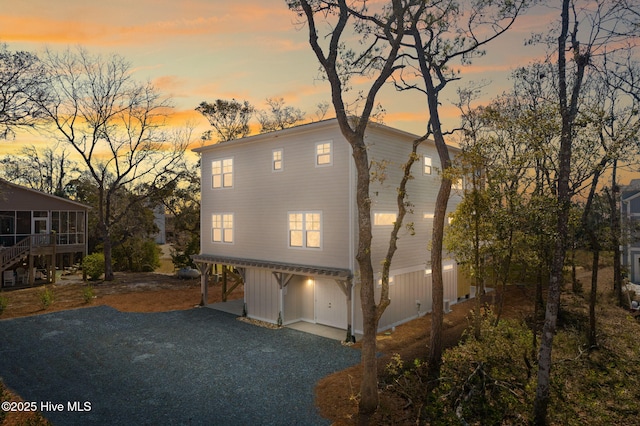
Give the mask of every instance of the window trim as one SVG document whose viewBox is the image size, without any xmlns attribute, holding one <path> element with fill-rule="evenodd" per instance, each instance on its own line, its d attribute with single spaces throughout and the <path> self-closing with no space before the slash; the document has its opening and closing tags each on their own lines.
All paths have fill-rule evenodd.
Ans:
<svg viewBox="0 0 640 426">
<path fill-rule="evenodd" d="M 215 244 L 235 244 L 235 220 L 234 213 L 230 212 L 221 212 L 217 213 L 211 213 L 211 242 Z M 225 216 L 231 216 L 231 228 L 225 226 Z M 214 217 L 219 216 L 220 227 L 214 227 Z M 215 240 L 215 232 L 216 228 L 220 230 L 220 240 Z M 229 241 L 226 240 L 226 230 L 231 230 L 231 240 Z"/>
<path fill-rule="evenodd" d="M 211 185 L 212 189 L 228 189 L 234 187 L 234 157 L 227 157 L 223 158 L 219 158 L 211 160 L 211 175 L 212 183 Z M 231 172 L 225 173 L 224 169 L 225 165 L 224 162 L 231 160 Z M 220 162 L 220 173 L 214 174 L 214 163 Z M 230 175 L 231 179 L 231 185 L 225 185 L 225 175 Z M 220 185 L 218 186 L 215 185 L 215 176 L 218 176 L 220 180 Z"/>
<path fill-rule="evenodd" d="M 274 172 L 282 172 L 284 168 L 284 149 L 282 148 L 275 148 L 277 149 L 272 149 L 271 162 L 271 171 Z M 280 155 L 280 159 L 278 160 L 275 159 L 274 156 L 277 153 L 281 154 Z M 279 162 L 281 167 L 277 168 L 276 167 L 276 163 Z"/>
<path fill-rule="evenodd" d="M 332 166 L 333 162 L 333 142 L 331 139 L 326 141 L 320 141 L 315 143 L 314 150 L 314 155 L 315 167 L 325 167 Z M 327 143 L 329 146 L 329 153 L 319 153 L 317 148 L 321 145 L 326 145 Z M 329 162 L 320 164 L 319 160 L 320 156 L 324 156 L 325 155 L 329 155 Z"/>
<path fill-rule="evenodd" d="M 291 249 L 312 250 L 323 250 L 323 218 L 322 211 L 287 211 L 287 247 Z M 319 227 L 318 231 L 319 235 L 319 246 L 317 247 L 308 245 L 307 232 L 314 230 L 307 229 L 307 221 L 306 214 L 315 214 L 319 215 Z M 302 222 L 301 229 L 293 229 L 293 231 L 302 231 L 302 243 L 300 246 L 291 244 L 292 242 L 291 234 L 292 230 L 291 225 L 291 215 L 295 215 L 297 214 L 302 215 Z"/>
<path fill-rule="evenodd" d="M 377 212 L 373 212 L 373 226 L 376 227 L 393 227 L 395 222 L 397 221 L 397 212 L 387 211 L 379 211 Z M 378 223 L 378 219 L 384 215 L 393 215 L 394 217 L 391 223 Z"/>
<path fill-rule="evenodd" d="M 433 173 L 433 165 L 432 158 L 431 156 L 423 155 L 422 166 L 423 175 L 427 176 L 431 176 Z M 430 168 L 428 172 L 426 171 L 427 167 Z M 427 166 L 427 159 L 429 160 L 429 164 Z"/>
</svg>

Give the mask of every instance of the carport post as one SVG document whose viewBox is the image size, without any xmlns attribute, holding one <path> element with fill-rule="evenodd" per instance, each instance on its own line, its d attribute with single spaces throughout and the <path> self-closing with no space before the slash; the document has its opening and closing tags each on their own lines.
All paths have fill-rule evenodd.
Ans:
<svg viewBox="0 0 640 426">
<path fill-rule="evenodd" d="M 211 270 L 211 264 L 204 262 L 196 262 L 196 266 L 200 272 L 201 284 L 201 297 L 200 306 L 206 306 L 208 301 L 208 283 L 209 273 Z"/>
</svg>

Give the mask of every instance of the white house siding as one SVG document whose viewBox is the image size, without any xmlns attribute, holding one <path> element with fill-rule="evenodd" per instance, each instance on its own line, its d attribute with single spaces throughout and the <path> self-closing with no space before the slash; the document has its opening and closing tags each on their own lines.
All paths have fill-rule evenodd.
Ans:
<svg viewBox="0 0 640 426">
<path fill-rule="evenodd" d="M 431 239 L 433 219 L 424 217 L 425 213 L 433 213 L 440 184 L 438 172 L 440 168 L 439 158 L 434 143 L 427 140 L 418 149 L 419 160 L 412 167 L 412 178 L 407 185 L 408 200 L 412 205 L 403 222 L 403 226 L 399 233 L 398 248 L 392 261 L 391 269 L 401 269 L 425 266 L 430 257 L 428 249 Z M 386 179 L 382 183 L 374 181 L 370 188 L 372 203 L 372 216 L 377 212 L 397 212 L 396 189 L 399 185 L 403 173 L 401 167 L 408 159 L 413 139 L 410 134 L 403 137 L 391 135 L 388 130 L 375 129 L 368 134 L 367 141 L 371 159 L 379 161 L 383 159 L 391 161 L 385 166 Z M 374 226 L 372 255 L 374 267 L 378 273 L 381 269 L 381 263 L 387 252 L 392 226 Z M 424 175 L 422 160 L 423 154 L 432 158 L 432 175 Z M 452 191 L 448 207 L 449 212 L 453 211 L 461 199 L 457 191 Z M 413 223 L 413 234 L 405 227 L 408 223 Z M 388 143 L 392 136 L 396 143 Z M 451 152 L 452 159 L 456 154 Z"/>
<path fill-rule="evenodd" d="M 383 331 L 395 326 L 409 321 L 432 311 L 432 274 L 426 274 L 424 269 L 406 272 L 394 273 L 393 283 L 389 288 L 390 305 L 386 309 L 380 320 L 378 330 Z M 453 268 L 443 271 L 444 299 L 449 301 L 452 306 L 457 300 L 457 266 L 453 263 Z M 362 333 L 363 327 L 363 319 L 361 313 L 360 285 L 355 288 L 355 300 L 358 313 L 355 318 L 354 329 L 356 333 Z M 381 287 L 376 285 L 376 302 L 379 301 Z"/>
<path fill-rule="evenodd" d="M 351 158 L 348 147 L 336 126 L 318 129 L 310 134 L 304 131 L 290 132 L 278 132 L 276 137 L 270 134 L 256 136 L 237 141 L 221 143 L 202 149 L 202 178 L 201 253 L 206 254 L 215 254 L 233 257 L 341 268 L 349 267 L 349 192 L 346 184 L 349 180 L 349 162 Z M 320 212 L 322 216 L 322 249 L 288 248 L 288 212 Z M 234 240 L 232 244 L 213 243 L 211 236 L 211 213 L 234 213 Z M 233 158 L 233 188 L 212 189 L 211 164 L 213 159 Z M 315 167 L 315 142 L 333 141 L 333 164 L 329 166 Z M 282 148 L 284 169 L 278 172 L 272 171 L 272 150 Z"/>
<path fill-rule="evenodd" d="M 289 282 L 285 288 L 284 293 L 284 313 L 283 324 L 289 324 L 294 323 L 299 321 L 314 322 L 314 281 L 305 276 L 295 275 Z"/>
<path fill-rule="evenodd" d="M 280 300 L 280 295 L 278 283 L 271 271 L 265 269 L 251 268 L 247 268 L 245 274 L 245 285 L 244 283 L 247 317 L 272 323 L 276 323 L 278 319 Z"/>
</svg>

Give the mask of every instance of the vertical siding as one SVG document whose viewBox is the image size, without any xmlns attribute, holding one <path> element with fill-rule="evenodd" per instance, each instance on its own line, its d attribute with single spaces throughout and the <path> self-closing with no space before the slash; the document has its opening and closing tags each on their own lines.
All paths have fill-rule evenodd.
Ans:
<svg viewBox="0 0 640 426">
<path fill-rule="evenodd" d="M 247 268 L 246 270 L 245 289 L 247 312 L 248 317 L 255 319 L 273 323 L 277 322 L 279 311 L 279 287 L 275 278 L 271 272 L 265 269 Z"/>
<path fill-rule="evenodd" d="M 382 331 L 411 320 L 432 311 L 432 274 L 425 274 L 424 269 L 394 275 L 394 282 L 389 289 L 391 303 L 386 309 L 380 320 L 378 330 Z M 444 299 L 449 301 L 452 306 L 457 300 L 457 266 L 451 270 L 443 271 Z M 361 302 L 358 285 L 356 292 L 356 314 L 354 329 L 357 333 L 362 333 L 363 325 Z M 381 287 L 376 286 L 376 301 L 379 300 Z"/>
</svg>

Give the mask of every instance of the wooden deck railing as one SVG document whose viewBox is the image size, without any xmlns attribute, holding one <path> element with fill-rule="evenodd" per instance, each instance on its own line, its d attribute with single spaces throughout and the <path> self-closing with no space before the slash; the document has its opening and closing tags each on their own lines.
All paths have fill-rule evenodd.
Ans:
<svg viewBox="0 0 640 426">
<path fill-rule="evenodd" d="M 21 240 L 16 244 L 10 247 L 5 247 L 0 250 L 1 258 L 0 257 L 1 265 L 1 269 L 4 270 L 12 265 L 25 254 L 37 247 L 44 247 L 56 245 L 56 234 L 33 234 Z"/>
</svg>

